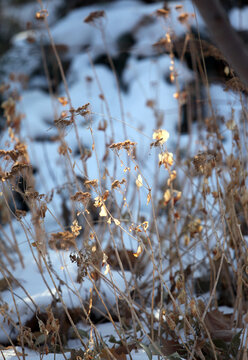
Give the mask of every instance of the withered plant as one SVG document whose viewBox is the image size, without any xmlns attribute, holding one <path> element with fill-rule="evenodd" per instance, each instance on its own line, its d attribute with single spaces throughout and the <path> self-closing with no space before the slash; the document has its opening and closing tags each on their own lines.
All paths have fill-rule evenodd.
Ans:
<svg viewBox="0 0 248 360">
<path fill-rule="evenodd" d="M 106 17 L 104 10 L 89 14 L 85 22 L 99 28 L 116 81 L 122 120 L 113 118 L 94 65 L 89 56 L 103 102 L 106 108 L 106 115 L 96 114 L 89 102 L 74 109 L 62 64 L 47 22 L 48 11 L 42 8 L 35 17 L 47 30 L 51 44 L 64 84 L 65 96 L 58 96 L 50 86 L 51 97 L 56 99 L 57 107 L 52 126 L 55 134 L 48 140 L 57 145 L 57 151 L 65 169 L 63 183 L 55 183 L 44 193 L 38 193 L 39 182 L 46 186 L 46 179 L 42 179 L 42 171 L 36 173 L 29 155 L 31 150 L 22 134 L 23 115 L 18 112 L 19 94 L 13 90 L 13 83 L 2 84 L 0 90 L 6 99 L 2 104 L 6 121 L 5 131 L 9 137 L 6 147 L 0 150 L 1 209 L 0 266 L 1 273 L 0 286 L 1 292 L 10 291 L 13 302 L 13 308 L 2 299 L 0 307 L 1 320 L 0 327 L 7 337 L 4 346 L 21 346 L 22 354 L 16 350 L 18 358 L 24 358 L 26 346 L 44 353 L 55 352 L 66 352 L 68 339 L 78 338 L 81 350 L 71 350 L 71 359 L 132 359 L 132 350 L 142 348 L 150 359 L 154 354 L 160 358 L 215 359 L 246 359 L 248 339 L 246 330 L 248 319 L 247 297 L 248 273 L 247 238 L 248 230 L 247 147 L 247 121 L 246 94 L 242 85 L 228 67 L 230 76 L 225 90 L 234 89 L 240 98 L 240 117 L 238 121 L 234 110 L 230 108 L 230 118 L 225 119 L 218 116 L 209 93 L 208 75 L 204 66 L 206 57 L 211 56 L 217 60 L 224 61 L 214 45 L 195 37 L 188 22 L 195 14 L 186 14 L 181 6 L 177 6 L 178 21 L 185 25 L 185 41 L 178 40 L 172 30 L 168 30 L 164 38 L 157 40 L 153 47 L 158 56 L 170 56 L 169 81 L 177 87 L 173 98 L 178 99 L 178 138 L 173 140 L 176 146 L 166 145 L 170 135 L 166 129 L 156 100 L 147 99 L 146 106 L 151 110 L 154 120 L 154 133 L 147 135 L 149 141 L 146 151 L 156 155 L 156 160 L 148 164 L 139 149 L 139 142 L 134 135 L 130 138 L 117 74 L 108 51 L 104 26 Z M 24 270 L 28 265 L 19 240 L 18 230 L 22 232 L 28 247 L 30 261 L 34 262 L 52 300 L 43 310 L 25 288 L 25 281 L 11 275 L 18 261 Z M 176 65 L 176 55 L 182 63 L 186 55 L 191 57 L 194 73 L 190 87 L 181 87 Z M 100 322 L 111 322 L 117 335 L 111 337 L 113 348 L 102 337 L 98 327 Z M 88 125 L 87 133 L 91 140 L 91 148 L 86 148 L 82 141 L 80 121 Z M 163 24 L 170 15 L 170 9 L 165 6 L 152 15 Z M 182 146 L 182 121 L 186 121 L 189 140 L 187 148 Z M 114 130 L 115 121 L 122 121 L 124 138 L 120 141 Z M 90 178 L 89 163 L 93 158 L 98 170 L 98 178 Z M 76 154 L 66 137 L 69 132 L 74 132 L 78 150 Z M 20 305 L 15 288 L 20 287 L 28 300 Z M 97 132 L 104 134 L 104 149 L 97 150 Z M 55 253 L 61 264 L 62 275 L 55 268 Z M 194 130 L 199 138 L 198 147 L 193 145 Z M 52 178 L 55 171 L 48 157 L 46 166 L 50 167 Z M 68 296 L 74 299 L 75 306 L 69 306 L 66 300 Z M 47 230 L 48 219 L 53 221 L 53 231 Z M 231 149 L 226 147 L 225 137 L 231 138 Z M 89 332 L 84 332 L 78 323 L 88 325 Z M 230 307 L 230 312 L 226 314 L 221 306 Z M 146 166 L 154 176 L 147 177 Z"/>
</svg>

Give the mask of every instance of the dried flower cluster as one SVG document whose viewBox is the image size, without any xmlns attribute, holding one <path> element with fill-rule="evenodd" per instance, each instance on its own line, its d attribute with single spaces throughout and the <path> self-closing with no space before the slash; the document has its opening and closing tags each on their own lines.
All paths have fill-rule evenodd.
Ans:
<svg viewBox="0 0 248 360">
<path fill-rule="evenodd" d="M 128 151 L 136 145 L 136 143 L 129 140 L 127 140 L 123 142 L 114 143 L 110 145 L 109 146 L 110 149 L 114 149 L 119 150 L 124 149 Z"/>
</svg>

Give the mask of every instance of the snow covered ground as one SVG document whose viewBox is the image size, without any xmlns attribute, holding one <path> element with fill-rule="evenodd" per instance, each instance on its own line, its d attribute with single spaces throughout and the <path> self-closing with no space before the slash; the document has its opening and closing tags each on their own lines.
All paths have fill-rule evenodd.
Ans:
<svg viewBox="0 0 248 360">
<path fill-rule="evenodd" d="M 174 33 L 178 36 L 185 33 L 186 26 L 177 21 L 178 12 L 173 1 L 169 5 L 172 11 L 166 22 L 155 16 L 155 11 L 163 6 L 163 2 L 147 5 L 135 0 L 131 1 L 122 0 L 99 6 L 87 6 L 73 10 L 63 18 L 56 20 L 55 9 L 59 4 L 59 0 L 54 4 L 50 2 L 44 3 L 48 7 L 51 35 L 55 44 L 67 46 L 67 55 L 71 61 L 66 77 L 72 105 L 75 109 L 89 102 L 91 114 L 85 117 L 77 116 L 76 121 L 80 141 L 83 147 L 90 150 L 94 144 L 93 156 L 87 160 L 87 175 L 82 167 L 73 125 L 66 129 L 65 141 L 71 150 L 74 163 L 72 165 L 76 175 L 100 180 L 106 169 L 112 174 L 117 165 L 116 180 L 127 176 L 123 167 L 128 166 L 124 151 L 121 156 L 124 166 L 118 160 L 115 166 L 113 153 L 105 163 L 103 159 L 107 144 L 129 140 L 137 142 L 137 162 L 140 166 L 142 177 L 152 186 L 154 179 L 164 171 L 158 167 L 158 150 L 149 147 L 153 140 L 153 132 L 159 127 L 168 130 L 170 137 L 166 145 L 169 152 L 175 152 L 178 142 L 178 101 L 175 96 L 180 86 L 193 77 L 193 73 L 182 63 L 175 58 L 173 65 L 169 55 L 154 56 L 153 44 L 168 33 Z M 8 313 L 16 324 L 19 320 L 18 312 L 23 325 L 36 310 L 44 311 L 50 305 L 53 299 L 61 296 L 65 305 L 69 308 L 79 307 L 84 299 L 89 299 L 92 282 L 87 278 L 81 283 L 77 282 L 77 265 L 69 260 L 70 250 L 58 251 L 48 248 L 48 258 L 54 273 L 43 265 L 40 273 L 38 252 L 34 243 L 37 239 L 31 215 L 27 214 L 22 222 L 13 219 L 11 223 L 3 226 L 3 238 L 5 242 L 12 238 L 14 231 L 18 247 L 22 256 L 22 264 L 17 252 L 10 255 L 14 266 L 8 265 L 9 272 L 24 286 L 13 285 L 13 292 L 7 290 L 1 293 L 0 306 L 8 305 Z M 63 198 L 59 191 L 66 183 L 73 182 L 73 177 L 67 172 L 68 166 L 63 156 L 58 153 L 58 143 L 49 141 L 37 141 L 39 137 L 57 135 L 57 130 L 53 123 L 64 110 L 69 114 L 69 104 L 61 106 L 58 97 L 68 97 L 64 84 L 59 83 L 57 98 L 44 91 L 44 77 L 33 74 L 27 89 L 21 89 L 21 98 L 18 104 L 18 110 L 25 115 L 21 127 L 21 139 L 27 144 L 32 166 L 38 169 L 35 179 L 35 189 L 41 194 L 50 194 L 55 189 L 52 200 L 48 205 L 48 210 L 41 226 L 49 237 L 51 233 L 63 231 L 62 220 L 62 206 Z M 39 62 L 38 42 L 49 43 L 49 37 L 46 30 L 41 23 L 35 31 L 36 45 L 27 42 L 25 37 L 31 33 L 15 34 L 11 50 L 5 55 L 4 70 L 6 75 L 10 72 L 24 73 L 30 75 Z M 128 91 L 119 91 L 113 71 L 103 64 L 93 65 L 92 61 L 108 50 L 112 57 L 118 56 L 118 38 L 131 30 L 136 42 L 130 50 L 130 54 L 122 74 L 122 81 L 128 85 Z M 232 92 L 224 92 L 222 85 L 210 85 L 210 93 L 216 113 L 227 118 L 231 117 L 231 108 L 235 108 L 235 118 L 238 123 L 240 110 L 239 95 Z M 101 281 L 100 290 L 105 296 L 110 306 L 115 304 L 117 294 L 127 292 L 126 284 L 132 281 L 132 274 L 125 270 L 125 280 L 120 270 L 111 270 L 106 276 L 106 281 Z M 9 10 L 12 16 L 21 16 L 25 22 L 34 17 L 38 6 L 31 3 L 21 7 L 21 12 L 13 7 Z M 17 336 L 17 330 L 0 315 L 0 342 L 6 342 L 7 334 L 13 339 Z M 190 152 L 195 155 L 198 150 L 202 150 L 197 129 L 197 125 L 193 125 Z M 88 24 L 83 21 L 91 11 L 104 10 L 106 16 L 93 24 Z M 151 204 L 146 206 L 147 188 L 143 187 L 139 190 L 145 200 L 140 203 L 140 212 L 144 217 L 151 212 Z M 124 238 L 124 243 L 135 252 L 138 247 L 138 242 L 127 234 Z M 172 65 L 174 71 L 178 74 L 177 83 L 170 84 L 164 80 L 170 74 Z M 5 359 L 16 359 L 18 355 L 11 349 L 0 352 Z M 132 350 L 133 360 L 142 359 L 147 356 L 144 350 Z M 101 324 L 98 328 L 103 337 L 113 333 L 113 329 Z M 133 189 L 139 173 L 132 163 L 131 179 Z M 182 135 L 180 139 L 180 146 L 183 152 L 188 145 L 188 135 Z M 194 8 L 189 0 L 182 3 L 185 12 L 194 13 Z M 224 129 L 226 150 L 231 151 L 231 136 Z M 8 133 L 1 136 L 1 148 L 7 150 L 6 143 L 12 146 L 8 141 Z M 64 359 L 62 354 L 47 354 L 42 359 Z M 24 349 L 29 359 L 39 359 L 39 355 L 28 349 Z M 195 255 L 199 261 L 203 256 L 200 247 Z M 106 132 L 100 131 L 99 126 L 107 121 Z M 108 187 L 114 179 L 109 178 L 105 181 Z M 110 287 L 108 280 L 116 284 L 116 289 Z M 155 104 L 154 108 L 147 106 L 149 100 Z M 140 23 L 146 17 L 148 25 Z M 103 247 L 109 239 L 103 237 Z M 129 232 L 124 221 L 120 224 Z M 128 202 L 132 197 L 132 191 L 129 191 Z M 203 26 L 201 19 L 197 16 L 199 25 Z M 235 22 L 235 11 L 230 18 Z M 100 29 L 102 25 L 104 30 L 104 37 Z M 68 197 L 69 193 L 65 191 L 64 196 Z M 158 126 L 158 117 L 162 121 Z M 9 276 L 3 270 L 2 275 Z M 19 85 L 12 83 L 13 88 Z M 112 228 L 119 226 L 113 223 Z M 160 177 L 166 179 L 166 174 Z M 190 22 L 195 23 L 193 17 Z"/>
</svg>

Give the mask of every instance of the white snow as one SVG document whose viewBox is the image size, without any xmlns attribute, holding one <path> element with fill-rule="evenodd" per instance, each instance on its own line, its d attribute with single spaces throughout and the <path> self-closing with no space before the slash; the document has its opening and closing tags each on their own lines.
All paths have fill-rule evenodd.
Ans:
<svg viewBox="0 0 248 360">
<path fill-rule="evenodd" d="M 66 44 L 74 54 L 67 78 L 72 105 L 76 108 L 90 102 L 91 115 L 88 122 L 79 115 L 76 120 L 81 144 L 91 150 L 93 142 L 89 125 L 92 129 L 95 143 L 95 153 L 87 162 L 89 179 L 94 179 L 102 176 L 105 166 L 112 171 L 113 165 L 113 154 L 108 164 L 102 162 L 106 142 L 116 142 L 126 140 L 123 129 L 123 120 L 126 124 L 127 138 L 137 142 L 137 162 L 142 165 L 142 175 L 152 187 L 153 180 L 164 170 L 158 168 L 158 150 L 150 148 L 153 132 L 157 127 L 156 118 L 152 109 L 146 105 L 148 100 L 153 100 L 163 120 L 163 127 L 171 134 L 166 146 L 169 151 L 174 152 L 178 138 L 176 127 L 178 120 L 178 102 L 173 96 L 178 90 L 175 84 L 168 84 L 164 79 L 169 72 L 171 61 L 168 55 L 153 57 L 152 45 L 169 30 L 173 30 L 178 36 L 185 32 L 185 26 L 176 21 L 178 13 L 171 2 L 172 14 L 170 20 L 164 23 L 156 20 L 151 24 L 136 31 L 135 37 L 137 41 L 123 74 L 123 79 L 129 86 L 129 91 L 121 94 L 121 104 L 119 97 L 118 88 L 112 71 L 102 65 L 92 66 L 91 60 L 106 51 L 98 26 L 91 26 L 83 21 L 90 12 L 103 9 L 107 16 L 102 19 L 108 49 L 111 55 L 117 54 L 116 40 L 120 35 L 133 29 L 145 14 L 154 18 L 154 11 L 162 6 L 163 2 L 145 6 L 141 1 L 117 1 L 107 5 L 84 7 L 74 10 L 50 27 L 55 44 Z M 79 306 L 83 300 L 89 297 L 89 289 L 93 286 L 90 280 L 86 278 L 80 285 L 77 281 L 77 265 L 71 263 L 69 257 L 70 251 L 57 251 L 48 249 L 49 259 L 53 269 L 53 280 L 42 261 L 43 274 L 39 269 L 39 257 L 36 248 L 31 245 L 36 239 L 31 218 L 28 214 L 23 223 L 29 231 L 25 233 L 20 223 L 13 219 L 13 226 L 24 263 L 22 267 L 15 253 L 15 268 L 10 270 L 12 274 L 26 289 L 26 294 L 21 287 L 14 287 L 14 293 L 7 291 L 1 293 L 2 303 L 7 303 L 13 320 L 18 322 L 15 305 L 18 309 L 23 323 L 32 316 L 31 308 L 33 312 L 38 308 L 42 310 L 51 305 L 52 295 L 58 296 L 56 289 L 59 285 L 59 278 L 69 285 L 61 285 L 61 295 L 65 304 L 69 307 Z M 22 125 L 22 139 L 27 143 L 30 150 L 32 164 L 39 169 L 36 179 L 36 185 L 38 193 L 48 193 L 69 181 L 66 172 L 66 158 L 58 154 L 59 143 L 48 142 L 42 143 L 34 142 L 34 138 L 39 135 L 52 135 L 57 132 L 52 120 L 57 118 L 62 110 L 69 110 L 68 106 L 63 108 L 56 99 L 51 100 L 50 95 L 38 89 L 23 90 L 19 110 L 26 115 Z M 240 109 L 238 95 L 231 92 L 224 92 L 220 85 L 210 85 L 210 91 L 215 111 L 226 118 L 231 116 L 230 108 L 235 108 L 235 118 L 238 122 Z M 119 292 L 127 293 L 126 285 L 121 272 L 113 270 L 105 277 L 116 285 L 116 291 L 101 279 L 100 290 L 110 305 L 114 305 Z M 61 217 L 61 196 L 55 191 L 53 200 L 47 205 L 58 221 L 48 211 L 42 225 L 49 236 L 53 232 L 64 231 L 60 225 Z M 192 78 L 192 74 L 184 65 L 175 59 L 175 66 L 180 86 L 186 81 Z M 66 132 L 65 140 L 74 153 L 77 149 L 74 128 L 69 128 Z M 127 232 L 123 234 L 124 243 L 130 249 L 137 251 L 137 241 L 127 234 L 128 228 L 123 220 L 122 225 Z M 198 134 L 195 130 L 191 139 L 191 150 L 194 154 L 199 148 Z M 140 192 L 145 197 L 145 202 L 141 203 L 142 214 L 148 214 L 151 208 L 146 205 L 147 190 L 141 187 Z M 77 175 L 85 175 L 78 156 L 73 156 L 76 162 L 74 168 Z M 105 336 L 113 333 L 112 324 L 97 327 Z M 144 350 L 132 351 L 132 358 L 135 360 L 147 358 Z M 6 359 L 16 359 L 15 351 L 11 349 L 2 351 Z M 27 34 L 18 34 L 14 40 L 14 46 L 19 47 Z M 106 134 L 98 130 L 99 123 L 106 119 L 108 123 Z M 117 164 L 117 179 L 126 176 L 118 159 Z M 39 355 L 33 351 L 25 348 L 28 359 L 38 359 Z M 199 244 L 194 255 L 197 261 L 201 260 L 203 255 Z M 185 0 L 184 7 L 188 12 L 195 12 L 191 2 Z M 236 9 L 230 16 L 232 24 L 238 27 Z M 180 140 L 182 149 L 188 145 L 188 136 L 182 136 Z M 31 6 L 25 16 L 23 11 L 20 16 L 25 20 L 34 10 Z M 61 84 L 58 96 L 66 96 L 65 87 Z M 225 147 L 230 150 L 230 137 L 227 133 Z M 134 185 L 138 173 L 133 170 L 131 178 Z M 5 229 L 7 236 L 11 237 L 11 228 L 6 224 Z M 6 332 L 10 332 L 11 327 L 6 321 L 3 325 Z M 112 119 L 115 136 L 112 140 L 110 118 Z M 137 59 L 137 54 L 150 55 L 142 60 Z M 131 281 L 131 274 L 125 271 L 126 282 Z M 42 358 L 47 360 L 54 359 L 54 355 L 48 354 Z M 2 331 L 0 335 L 0 342 L 7 339 Z M 120 158 L 126 163 L 125 153 L 121 152 Z M 100 176 L 96 161 L 96 155 L 100 165 Z M 64 358 L 61 354 L 56 354 L 56 360 Z M 105 101 L 98 97 L 103 93 Z M 204 25 L 197 15 L 200 26 Z M 50 7 L 51 17 L 54 9 Z M 87 81 L 87 77 L 91 77 L 92 81 Z M 104 237 L 104 245 L 108 241 Z M 17 335 L 13 331 L 12 338 Z M 122 104 L 124 110 L 122 119 Z M 13 10 L 9 10 L 13 16 Z"/>
</svg>

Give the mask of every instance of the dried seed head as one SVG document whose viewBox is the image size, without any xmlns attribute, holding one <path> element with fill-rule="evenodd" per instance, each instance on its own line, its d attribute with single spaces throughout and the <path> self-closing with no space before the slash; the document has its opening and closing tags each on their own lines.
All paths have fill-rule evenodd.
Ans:
<svg viewBox="0 0 248 360">
<path fill-rule="evenodd" d="M 129 140 L 127 140 L 123 142 L 113 143 L 110 145 L 109 146 L 110 149 L 115 149 L 119 150 L 123 148 L 128 151 L 136 145 L 136 143 Z"/>
<path fill-rule="evenodd" d="M 169 14 L 170 13 L 169 9 L 165 9 L 161 8 L 161 9 L 156 10 L 156 14 L 157 16 L 166 18 Z"/>
<path fill-rule="evenodd" d="M 183 23 L 187 23 L 187 22 L 189 18 L 189 14 L 187 13 L 183 13 L 178 16 L 178 21 L 182 23 L 183 25 Z"/>
<path fill-rule="evenodd" d="M 86 180 L 84 183 L 85 186 L 89 189 L 92 187 L 93 188 L 97 187 L 98 183 L 98 180 L 96 179 L 92 179 L 94 180 Z"/>
<path fill-rule="evenodd" d="M 112 182 L 111 187 L 113 189 L 120 188 L 121 183 L 119 182 L 121 181 L 116 180 Z"/>
<path fill-rule="evenodd" d="M 139 257 L 142 252 L 143 251 L 141 246 L 139 245 L 137 250 L 136 253 L 133 253 L 133 256 L 137 258 L 138 257 Z"/>
<path fill-rule="evenodd" d="M 116 226 L 119 226 L 120 225 L 120 221 L 118 219 L 114 218 L 113 219 L 113 220 Z"/>
<path fill-rule="evenodd" d="M 62 96 L 63 97 L 59 97 L 58 100 L 60 103 L 61 104 L 63 105 L 61 106 L 66 106 L 68 103 L 68 101 L 66 97 Z"/>
<path fill-rule="evenodd" d="M 203 226 L 201 225 L 201 221 L 200 219 L 196 219 L 192 221 L 188 224 L 188 227 L 191 237 L 194 237 L 197 233 L 201 233 L 203 229 Z"/>
<path fill-rule="evenodd" d="M 184 237 L 184 245 L 187 246 L 188 246 L 190 241 L 190 237 L 189 236 L 185 234 Z"/>
<path fill-rule="evenodd" d="M 169 175 L 169 179 L 167 180 L 167 184 L 169 187 L 174 180 L 175 180 L 177 175 L 176 170 L 172 170 L 174 171 L 171 171 Z"/>
<path fill-rule="evenodd" d="M 136 186 L 139 188 L 143 186 L 143 181 L 141 175 L 139 174 L 136 180 Z"/>
<path fill-rule="evenodd" d="M 96 207 L 101 207 L 103 204 L 102 198 L 100 196 L 96 196 L 98 197 L 95 197 L 94 202 L 95 200 L 94 205 Z"/>
<path fill-rule="evenodd" d="M 95 11 L 90 13 L 84 20 L 84 22 L 89 24 L 92 23 L 93 23 L 97 20 L 102 18 L 105 17 L 105 13 L 102 9 L 101 11 Z"/>
<path fill-rule="evenodd" d="M 101 217 L 106 217 L 107 215 L 107 211 L 105 205 L 102 205 L 101 208 L 99 215 Z"/>
<path fill-rule="evenodd" d="M 170 189 L 167 189 L 164 193 L 163 197 L 165 206 L 167 203 L 168 205 L 169 200 L 170 202 L 171 197 L 171 193 Z"/>
<path fill-rule="evenodd" d="M 72 235 L 73 234 L 76 238 L 79 234 L 80 236 L 80 231 L 82 228 L 83 227 L 78 225 L 78 221 L 76 220 L 74 220 L 71 226 Z"/>
<path fill-rule="evenodd" d="M 212 169 L 216 166 L 217 156 L 216 152 L 211 150 L 207 150 L 209 151 L 199 153 L 194 157 L 192 161 L 196 171 L 201 173 L 208 177 L 211 175 L 212 171 Z"/>
<path fill-rule="evenodd" d="M 42 10 L 37 12 L 36 11 L 35 18 L 38 20 L 43 20 L 49 15 L 47 10 L 45 9 Z"/>
<path fill-rule="evenodd" d="M 106 201 L 109 196 L 109 192 L 110 191 L 106 190 L 103 195 L 103 198 L 102 196 L 104 203 Z"/>
<path fill-rule="evenodd" d="M 156 130 L 153 134 L 153 139 L 158 140 L 161 145 L 165 143 L 168 140 L 169 136 L 169 132 L 163 129 L 160 129 Z"/>
<path fill-rule="evenodd" d="M 170 169 L 170 168 L 173 164 L 173 154 L 169 152 L 166 151 L 166 152 L 161 153 L 157 156 L 159 156 L 159 166 L 164 165 L 164 166 L 166 169 Z"/>
<path fill-rule="evenodd" d="M 81 192 L 75 192 L 77 193 L 70 198 L 74 201 L 82 202 L 83 204 L 87 203 L 91 196 L 92 195 L 88 192 L 83 192 L 79 191 Z"/>
<path fill-rule="evenodd" d="M 75 109 L 71 109 L 69 110 L 72 115 L 74 114 L 83 116 L 83 117 L 89 114 L 90 114 L 90 110 L 88 108 L 90 105 L 90 103 L 87 103 L 82 106 Z"/>
<path fill-rule="evenodd" d="M 173 197 L 174 205 L 178 200 L 182 199 L 181 198 L 182 193 L 181 192 L 177 190 L 173 190 Z"/>
</svg>

